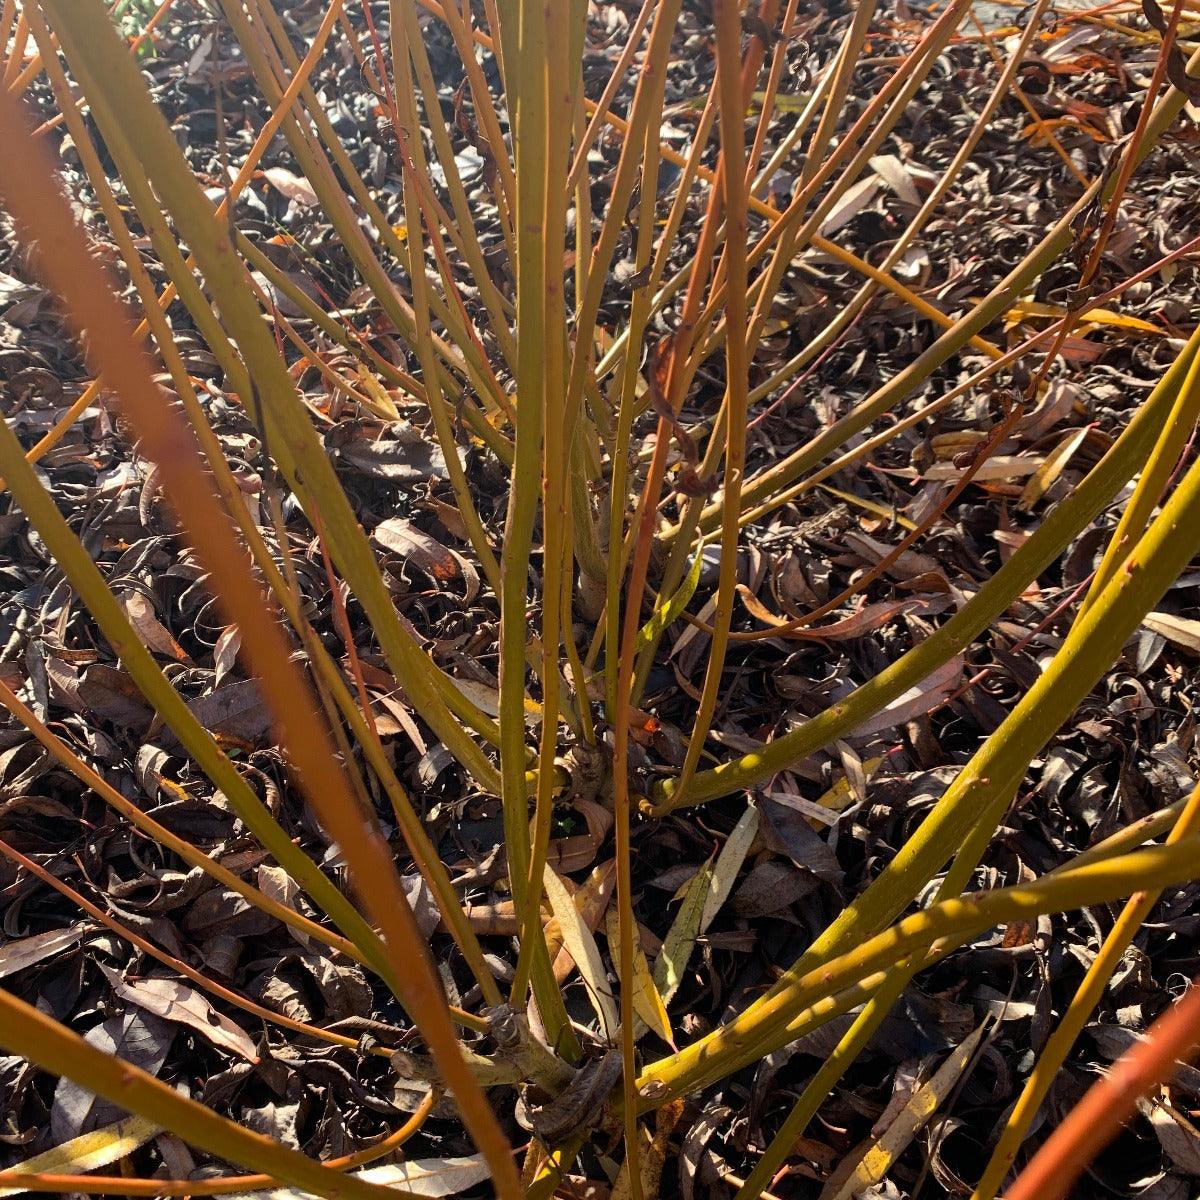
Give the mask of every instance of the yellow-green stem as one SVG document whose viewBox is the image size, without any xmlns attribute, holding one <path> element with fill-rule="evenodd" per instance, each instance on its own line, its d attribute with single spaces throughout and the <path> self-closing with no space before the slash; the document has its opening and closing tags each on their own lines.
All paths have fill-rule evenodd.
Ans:
<svg viewBox="0 0 1200 1200">
<path fill-rule="evenodd" d="M 726 390 L 723 406 L 728 414 L 723 491 L 719 576 L 712 635 L 701 696 L 680 775 L 675 786 L 675 796 L 683 803 L 707 738 L 718 697 L 729 639 L 737 574 L 740 498 L 745 459 L 748 381 L 748 358 L 746 340 L 738 335 L 726 338 Z M 740 68 L 740 20 L 733 0 L 716 0 L 716 13 L 722 180 L 727 233 L 725 259 L 728 281 L 725 316 L 728 329 L 741 330 L 746 322 L 747 222 L 742 84 Z"/>
<path fill-rule="evenodd" d="M 1100 601 L 1073 628 L 1055 658 L 1010 715 L 958 775 L 933 810 L 866 892 L 841 912 L 814 944 L 766 995 L 724 1027 L 649 1070 L 678 1090 L 738 1068 L 747 1045 L 781 1044 L 796 997 L 797 980 L 849 944 L 873 934 L 905 907 L 978 821 L 981 808 L 986 811 L 1011 794 L 1029 762 L 1119 654 L 1123 644 L 1200 546 L 1200 465 L 1193 466 L 1151 526 L 1124 569 L 1105 590 Z"/>
</svg>

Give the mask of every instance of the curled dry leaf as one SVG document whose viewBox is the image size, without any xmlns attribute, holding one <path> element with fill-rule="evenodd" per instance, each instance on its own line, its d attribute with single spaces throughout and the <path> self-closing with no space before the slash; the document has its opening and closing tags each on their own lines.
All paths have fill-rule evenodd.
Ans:
<svg viewBox="0 0 1200 1200">
<path fill-rule="evenodd" d="M 670 927 L 654 964 L 653 972 L 654 982 L 665 1005 L 669 1004 L 681 984 L 699 932 L 714 873 L 711 859 L 699 869 L 687 886 L 681 906 Z"/>
<path fill-rule="evenodd" d="M 77 944 L 81 938 L 95 927 L 87 923 L 81 923 L 65 929 L 53 930 L 8 942 L 0 947 L 0 978 L 14 974 Z"/>
<path fill-rule="evenodd" d="M 798 870 L 789 863 L 769 858 L 752 866 L 744 881 L 740 884 L 733 898 L 732 906 L 737 915 L 744 919 L 754 919 L 782 914 L 793 904 L 816 889 L 818 883 L 815 878 Z"/>
<path fill-rule="evenodd" d="M 588 830 L 586 834 L 578 834 L 552 839 L 549 844 L 547 861 L 559 874 L 568 874 L 582 869 L 590 865 L 612 826 L 613 816 L 611 810 L 593 801 L 577 799 L 571 807 L 583 814 Z"/>
<path fill-rule="evenodd" d="M 133 627 L 147 647 L 155 653 L 187 662 L 188 656 L 157 617 L 153 603 L 140 592 L 129 590 L 120 594 L 118 598 Z"/>
<path fill-rule="evenodd" d="M 710 926 L 733 889 L 737 877 L 758 832 L 760 817 L 758 809 L 752 802 L 738 820 L 717 857 L 699 921 L 697 933 L 702 935 Z"/>
<path fill-rule="evenodd" d="M 264 169 L 261 174 L 276 190 L 286 198 L 296 204 L 305 207 L 315 207 L 319 203 L 317 195 L 311 183 L 302 176 L 297 175 L 285 168 L 276 166 Z"/>
<path fill-rule="evenodd" d="M 820 228 L 820 235 L 828 237 L 844 226 L 871 204 L 881 189 L 882 181 L 878 175 L 872 174 L 846 189 L 838 201 L 833 205 Z"/>
<path fill-rule="evenodd" d="M 250 1062 L 259 1062 L 255 1041 L 231 1019 L 217 1012 L 199 992 L 177 980 L 160 977 L 132 980 L 124 978 L 119 972 L 101 965 L 101 969 L 118 996 L 145 1009 L 157 1016 L 192 1028 L 220 1048 L 236 1054 Z"/>
<path fill-rule="evenodd" d="M 211 734 L 246 745 L 256 745 L 267 735 L 272 725 L 271 711 L 264 702 L 261 688 L 256 680 L 246 679 L 226 684 L 188 703 L 189 710 Z M 175 751 L 182 747 L 170 730 L 164 730 L 157 739 L 164 749 Z"/>
<path fill-rule="evenodd" d="M 1034 474 L 1042 465 L 1042 459 L 1037 457 L 994 455 L 981 465 L 972 469 L 972 480 L 978 482 L 1019 478 Z M 964 473 L 967 468 L 961 468 L 953 462 L 939 462 L 928 468 L 923 476 L 926 480 L 956 482 Z"/>
<path fill-rule="evenodd" d="M 572 898 L 581 919 L 591 931 L 597 930 L 611 899 L 616 879 L 616 860 L 610 859 L 595 867 L 584 882 L 576 889 Z M 546 927 L 547 945 L 553 959 L 554 977 L 562 984 L 575 968 L 574 960 L 565 946 L 557 919 L 552 918 Z"/>
<path fill-rule="evenodd" d="M 1162 1148 L 1176 1170 L 1194 1178 L 1200 1176 L 1200 1130 L 1190 1119 L 1168 1100 L 1165 1091 L 1156 1101 L 1146 1098 L 1138 1100 L 1138 1109 L 1149 1121 Z"/>
<path fill-rule="evenodd" d="M 111 1017 L 86 1032 L 83 1039 L 92 1047 L 154 1075 L 161 1069 L 174 1038 L 174 1030 L 171 1024 L 136 1008 L 119 1017 Z M 80 1085 L 64 1077 L 57 1083 L 50 1115 L 50 1133 L 57 1144 L 118 1120 L 127 1115 L 119 1106 L 98 1097 Z"/>
<path fill-rule="evenodd" d="M 867 605 L 849 616 L 825 624 L 783 629 L 779 632 L 781 637 L 802 640 L 827 641 L 842 641 L 861 637 L 880 628 L 901 614 L 921 608 L 924 604 L 919 600 L 885 601 Z M 773 615 L 748 589 L 739 585 L 737 590 L 747 609 L 757 619 L 772 627 L 785 626 L 788 619 Z"/>
<path fill-rule="evenodd" d="M 734 1110 L 726 1105 L 714 1104 L 704 1110 L 684 1137 L 678 1161 L 678 1175 L 681 1200 L 693 1200 L 702 1157 L 706 1154 L 707 1144 L 720 1128 L 725 1127 Z"/>
<path fill-rule="evenodd" d="M 644 1142 L 636 1149 L 640 1170 L 640 1190 L 635 1193 L 630 1176 L 630 1161 L 628 1157 L 623 1162 L 611 1194 L 611 1200 L 630 1200 L 635 1194 L 650 1197 L 658 1196 L 664 1167 L 672 1135 L 684 1112 L 684 1101 L 675 1099 L 655 1112 L 655 1131 L 652 1136 L 643 1131 Z"/>
<path fill-rule="evenodd" d="M 1086 439 L 1090 429 L 1086 426 L 1072 432 L 1062 439 L 1044 460 L 1027 482 L 1018 501 L 1017 508 L 1027 511 L 1032 508 L 1057 480 L 1076 452 Z"/>
<path fill-rule="evenodd" d="M 473 565 L 463 556 L 445 546 L 406 518 L 390 518 L 376 527 L 373 537 L 380 546 L 412 564 L 441 586 L 462 580 L 465 588 L 464 603 L 469 604 L 479 595 L 480 579 Z"/>
<path fill-rule="evenodd" d="M 898 579 L 912 579 L 941 572 L 941 565 L 934 557 L 907 549 L 887 569 L 888 575 Z M 876 563 L 888 556 L 893 548 L 857 530 L 847 530 L 843 536 L 846 542 L 869 563 Z M 959 470 L 951 464 L 945 464 L 951 466 L 951 476 L 956 478 Z"/>
<path fill-rule="evenodd" d="M 142 732 L 148 728 L 154 714 L 130 677 L 121 669 L 102 663 L 93 663 L 84 672 L 78 683 L 76 694 L 83 710 L 117 726 Z"/>
<path fill-rule="evenodd" d="M 929 712 L 956 689 L 961 679 L 964 659 L 962 655 L 958 655 L 933 671 L 922 681 L 902 694 L 878 713 L 850 731 L 854 737 L 864 737 L 875 732 L 900 725 Z"/>
<path fill-rule="evenodd" d="M 635 933 L 633 975 L 633 1007 L 641 1025 L 651 1030 L 669 1044 L 675 1046 L 669 1018 L 661 996 L 655 984 L 644 952 Z M 618 981 L 623 987 L 625 982 L 620 979 L 619 957 L 617 950 L 619 943 L 619 919 L 615 909 L 610 907 L 606 914 L 606 931 L 611 959 L 618 976 Z"/>
</svg>

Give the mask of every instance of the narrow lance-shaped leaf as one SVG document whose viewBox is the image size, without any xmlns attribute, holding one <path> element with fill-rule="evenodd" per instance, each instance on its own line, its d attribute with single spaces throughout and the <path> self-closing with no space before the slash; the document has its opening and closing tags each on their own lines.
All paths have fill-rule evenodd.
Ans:
<svg viewBox="0 0 1200 1200">
<path fill-rule="evenodd" d="M 131 1154 L 161 1131 L 162 1126 L 144 1117 L 132 1116 L 76 1137 L 7 1169 L 5 1174 L 79 1174 L 110 1165 Z M 18 1186 L 0 1186 L 0 1197 L 22 1194 L 25 1190 Z"/>
</svg>

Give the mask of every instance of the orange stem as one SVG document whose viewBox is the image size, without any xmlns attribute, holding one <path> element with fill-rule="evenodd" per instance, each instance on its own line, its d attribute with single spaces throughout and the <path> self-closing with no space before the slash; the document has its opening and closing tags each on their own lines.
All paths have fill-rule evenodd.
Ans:
<svg viewBox="0 0 1200 1200">
<path fill-rule="evenodd" d="M 1187 993 L 1153 1024 L 1147 1035 L 1128 1050 L 1105 1076 L 1096 1082 L 1045 1142 L 1005 1195 L 1005 1200 L 1063 1200 L 1086 1165 L 1114 1138 L 1134 1110 L 1137 1099 L 1174 1075 L 1180 1059 L 1188 1055 L 1200 1039 L 1200 981 L 1194 981 Z"/>
</svg>

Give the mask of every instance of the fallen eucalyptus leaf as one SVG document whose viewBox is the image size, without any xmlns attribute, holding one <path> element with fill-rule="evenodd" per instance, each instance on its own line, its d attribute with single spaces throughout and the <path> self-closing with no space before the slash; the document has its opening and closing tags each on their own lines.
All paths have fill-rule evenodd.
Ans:
<svg viewBox="0 0 1200 1200">
<path fill-rule="evenodd" d="M 6 1172 L 24 1174 L 83 1174 L 111 1164 L 127 1156 L 161 1131 L 162 1127 L 140 1116 L 129 1116 L 111 1124 L 76 1137 L 13 1166 L 5 1168 Z M 0 1196 L 22 1195 L 27 1189 L 18 1186 L 2 1186 Z"/>
</svg>

